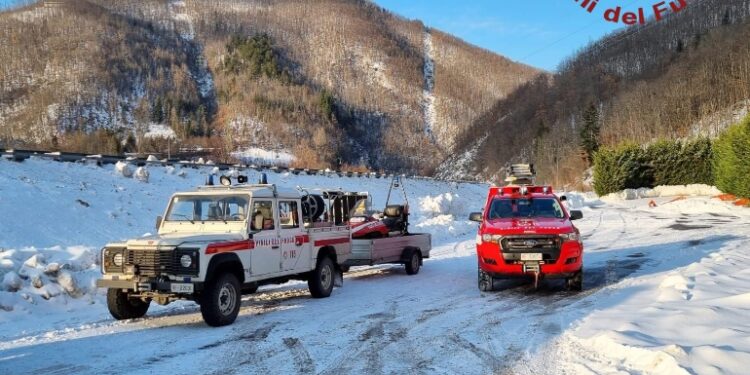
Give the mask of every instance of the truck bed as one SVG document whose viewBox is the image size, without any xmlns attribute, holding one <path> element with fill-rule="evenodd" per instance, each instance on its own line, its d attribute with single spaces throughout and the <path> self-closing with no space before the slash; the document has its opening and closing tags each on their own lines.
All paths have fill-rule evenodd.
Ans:
<svg viewBox="0 0 750 375">
<path fill-rule="evenodd" d="M 352 252 L 347 265 L 353 266 L 370 265 L 390 263 L 403 263 L 402 254 L 406 248 L 416 248 L 420 250 L 423 258 L 429 258 L 431 249 L 431 234 L 408 234 L 408 235 L 375 239 L 352 239 Z"/>
</svg>

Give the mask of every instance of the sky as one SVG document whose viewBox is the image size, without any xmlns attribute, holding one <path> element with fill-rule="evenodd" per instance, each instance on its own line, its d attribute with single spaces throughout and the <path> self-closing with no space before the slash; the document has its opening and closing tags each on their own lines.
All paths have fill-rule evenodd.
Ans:
<svg viewBox="0 0 750 375">
<path fill-rule="evenodd" d="M 576 0 L 372 0 L 377 4 L 395 13 L 410 19 L 421 19 L 426 25 L 452 34 L 470 43 L 500 54 L 514 60 L 539 68 L 552 71 L 566 58 L 571 56 L 578 50 L 608 33 L 624 26 L 607 22 L 603 18 L 603 13 L 609 6 L 620 5 L 624 8 L 634 10 L 641 6 L 651 6 L 654 0 L 601 0 L 600 6 L 593 13 L 589 13 L 580 7 Z M 0 0 L 0 9 L 19 2 L 25 0 Z"/>
<path fill-rule="evenodd" d="M 590 43 L 609 33 L 625 26 L 604 21 L 603 12 L 611 6 L 620 5 L 625 9 L 634 10 L 641 6 L 650 7 L 654 0 L 603 0 L 593 13 L 589 13 L 573 0 L 373 0 L 379 5 L 406 18 L 422 20 L 426 25 L 454 35 L 470 43 L 492 51 L 519 62 L 550 71 L 555 70 L 559 63 Z"/>
</svg>

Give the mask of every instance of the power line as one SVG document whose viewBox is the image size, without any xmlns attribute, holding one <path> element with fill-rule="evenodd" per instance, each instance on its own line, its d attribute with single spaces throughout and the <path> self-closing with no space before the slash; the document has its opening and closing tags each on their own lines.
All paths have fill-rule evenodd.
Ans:
<svg viewBox="0 0 750 375">
<path fill-rule="evenodd" d="M 558 39 L 547 45 L 536 50 L 521 58 L 521 60 L 525 60 L 532 56 L 533 56 L 549 48 L 554 46 L 567 39 L 575 35 L 580 33 L 589 28 L 595 24 L 602 21 L 598 20 L 598 19 Z M 632 0 L 625 6 L 628 7 L 638 0 Z"/>
</svg>

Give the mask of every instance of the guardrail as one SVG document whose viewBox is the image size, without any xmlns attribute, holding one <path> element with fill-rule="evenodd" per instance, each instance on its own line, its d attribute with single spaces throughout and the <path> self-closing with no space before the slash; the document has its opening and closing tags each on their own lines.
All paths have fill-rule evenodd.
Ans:
<svg viewBox="0 0 750 375">
<path fill-rule="evenodd" d="M 253 170 L 261 172 L 290 173 L 297 175 L 303 173 L 307 175 L 316 175 L 361 178 L 391 178 L 395 174 L 383 174 L 375 172 L 358 172 L 331 170 L 289 168 L 289 167 L 267 165 L 216 163 L 200 163 L 190 160 L 173 159 L 150 160 L 143 156 L 137 157 L 121 155 L 108 155 L 34 150 L 12 149 L 0 149 L 0 157 L 17 162 L 22 162 L 32 157 L 60 162 L 68 162 L 93 163 L 100 166 L 116 164 L 121 161 L 133 164 L 137 166 L 180 166 L 184 168 L 217 168 L 224 171 L 234 169 L 240 171 Z M 403 174 L 402 177 L 412 179 L 473 184 L 484 183 L 480 181 L 458 180 L 445 180 L 427 176 L 409 175 Z"/>
</svg>

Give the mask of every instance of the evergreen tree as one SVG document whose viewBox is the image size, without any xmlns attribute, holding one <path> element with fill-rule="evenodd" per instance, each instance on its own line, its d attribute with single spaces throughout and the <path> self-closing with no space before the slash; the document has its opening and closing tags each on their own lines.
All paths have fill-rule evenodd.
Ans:
<svg viewBox="0 0 750 375">
<path fill-rule="evenodd" d="M 589 164 L 593 163 L 593 157 L 595 153 L 599 148 L 600 117 L 597 107 L 592 103 L 583 115 L 583 125 L 580 131 L 580 145 L 585 153 Z"/>
</svg>

